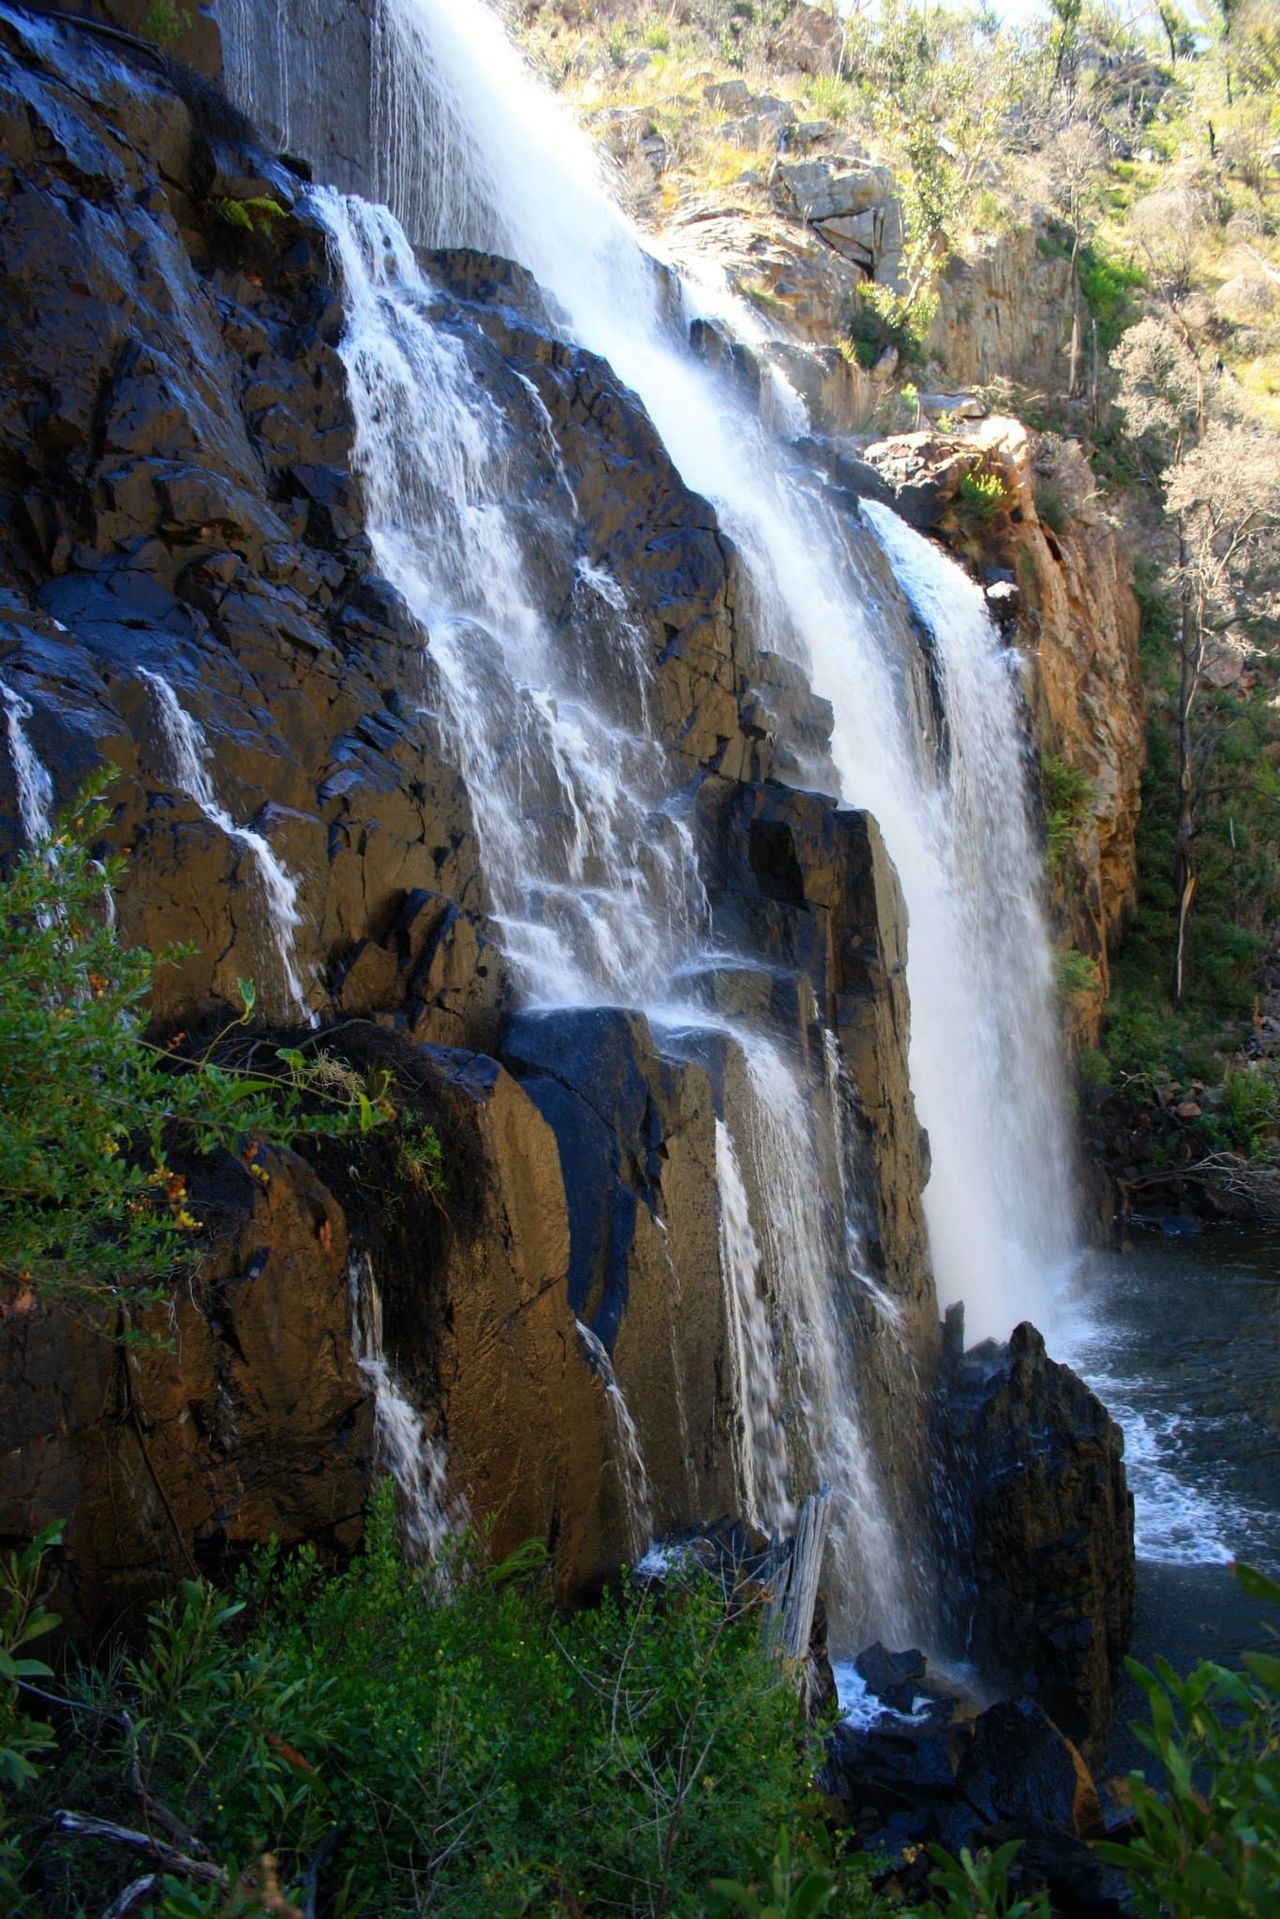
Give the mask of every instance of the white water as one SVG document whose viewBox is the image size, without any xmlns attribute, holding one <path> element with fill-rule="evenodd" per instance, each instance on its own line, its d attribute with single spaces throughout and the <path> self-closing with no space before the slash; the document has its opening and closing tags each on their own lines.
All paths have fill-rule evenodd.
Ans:
<svg viewBox="0 0 1280 1919">
<path fill-rule="evenodd" d="M 687 483 L 713 500 L 741 555 L 756 644 L 800 663 L 836 710 L 833 749 L 843 798 L 875 814 L 903 880 L 911 919 L 909 978 L 919 1039 L 912 1058 L 936 1168 L 927 1205 L 945 1297 L 966 1292 L 971 1334 L 1004 1333 L 1026 1312 L 1043 1320 L 1069 1233 L 1053 1080 L 1025 1029 L 1047 973 L 1042 930 L 1030 908 L 989 923 L 964 900 L 965 880 L 1009 853 L 1008 822 L 1024 803 L 1016 698 L 994 631 L 972 615 L 972 590 L 957 569 L 878 530 L 935 638 L 954 740 L 948 773 L 936 773 L 912 715 L 909 671 L 858 556 L 859 534 L 723 384 L 687 354 L 680 292 L 658 274 L 609 196 L 594 152 L 557 100 L 531 78 L 496 18 L 475 0 L 384 0 L 376 19 L 374 101 L 379 187 L 419 243 L 496 251 L 530 268 L 573 338 L 605 356 L 643 399 Z M 544 1004 L 620 1001 L 660 1015 L 672 981 L 697 968 L 703 916 L 702 890 L 663 754 L 646 736 L 647 670 L 616 593 L 580 571 L 575 618 L 554 634 L 526 557 L 536 551 L 539 575 L 578 563 L 560 520 L 573 493 L 553 449 L 540 499 L 513 499 L 507 435 L 547 443 L 546 406 L 517 377 L 491 401 L 470 376 L 464 342 L 432 322 L 433 295 L 400 228 L 385 213 L 321 196 L 343 264 L 348 309 L 347 358 L 378 566 L 396 582 L 430 635 L 421 697 L 439 712 L 468 782 L 505 944 L 528 993 Z M 849 1236 L 817 1189 L 813 1159 L 839 1114 L 817 1121 L 794 1067 L 771 1045 L 744 1036 L 754 1095 L 732 1142 L 762 1201 L 754 1229 L 771 1310 L 784 1332 L 791 1493 L 817 1469 L 846 1495 L 835 1543 L 850 1601 L 876 1629 L 897 1630 L 903 1615 L 901 1564 L 859 1421 L 848 1334 Z M 605 708 L 580 623 L 591 618 L 615 657 Z M 795 396 L 777 391 L 768 411 L 793 432 L 803 423 Z M 759 1471 L 752 1444 L 740 1438 L 740 1477 Z M 1004 1198 L 1040 1197 L 1008 1216 Z"/>
<path fill-rule="evenodd" d="M 32 746 L 25 729 L 34 714 L 30 702 L 1 682 L 0 696 L 5 708 L 7 740 L 14 772 L 20 820 L 28 845 L 34 847 L 52 837 L 53 823 L 54 789 L 51 777 Z"/>
<path fill-rule="evenodd" d="M 295 942 L 302 918 L 298 903 L 298 883 L 261 833 L 237 824 L 217 799 L 212 777 L 210 748 L 201 728 L 179 701 L 168 681 L 150 669 L 138 667 L 138 674 L 153 689 L 162 732 L 173 762 L 173 776 L 180 790 L 198 806 L 208 820 L 249 854 L 262 891 L 269 934 L 283 982 L 287 1015 L 314 1023 L 296 961 Z"/>
<path fill-rule="evenodd" d="M 379 1459 L 393 1477 L 399 1497 L 402 1534 L 411 1557 L 420 1562 L 437 1562 L 447 1541 L 469 1518 L 464 1503 L 449 1493 L 445 1450 L 430 1434 L 426 1421 L 405 1395 L 385 1356 L 381 1297 L 368 1256 L 352 1256 L 349 1271 L 353 1347 L 357 1363 L 374 1399 L 375 1438 Z"/>
<path fill-rule="evenodd" d="M 731 1132 L 719 1118 L 715 1123 L 720 1267 L 724 1291 L 737 1414 L 736 1461 L 746 1520 L 773 1538 L 785 1537 L 795 1520 L 795 1508 L 787 1494 L 787 1462 L 778 1361 L 762 1286 L 762 1255 L 751 1221 L 748 1197 Z"/>
<path fill-rule="evenodd" d="M 971 1336 L 1005 1336 L 1021 1316 L 1046 1321 L 1073 1241 L 1050 992 L 1048 946 L 1038 908 L 1038 868 L 1025 824 L 1026 783 L 1015 687 L 978 593 L 956 566 L 888 515 L 867 510 L 906 589 L 938 643 L 952 739 L 952 771 L 940 785 L 925 762 L 903 688 L 903 669 L 863 617 L 864 585 L 851 571 L 847 540 L 827 506 L 723 386 L 688 356 L 671 316 L 672 299 L 607 190 L 596 153 L 556 98 L 535 82 L 495 16 L 475 0 L 387 0 L 379 71 L 381 187 L 413 232 L 429 244 L 471 245 L 519 259 L 564 312 L 570 336 L 603 354 L 644 400 L 686 482 L 712 499 L 747 562 L 761 645 L 797 659 L 836 711 L 833 750 L 844 801 L 868 808 L 878 820 L 904 886 L 910 922 L 914 1085 L 933 1148 L 934 1175 L 926 1202 L 943 1304 L 963 1296 Z"/>
<path fill-rule="evenodd" d="M 634 1564 L 644 1563 L 653 1541 L 653 1510 L 652 1493 L 640 1436 L 619 1382 L 609 1353 L 595 1333 L 579 1319 L 575 1325 L 590 1364 L 600 1381 L 612 1412 L 616 1442 L 616 1463 L 631 1535 L 630 1543 Z"/>
<path fill-rule="evenodd" d="M 924 1198 L 941 1301 L 964 1300 L 969 1338 L 1004 1337 L 1020 1317 L 1034 1317 L 1045 1332 L 1076 1247 L 1069 1188 L 1070 1152 L 1049 936 L 1043 911 L 1041 853 L 1030 831 L 1019 654 L 1001 645 L 979 589 L 936 548 L 882 506 L 867 502 L 863 509 L 919 619 L 932 635 L 948 730 L 947 767 L 936 788 L 918 794 L 918 838 L 895 847 L 913 932 L 911 1073 L 918 1111 L 934 1145 L 934 1173 Z"/>
</svg>

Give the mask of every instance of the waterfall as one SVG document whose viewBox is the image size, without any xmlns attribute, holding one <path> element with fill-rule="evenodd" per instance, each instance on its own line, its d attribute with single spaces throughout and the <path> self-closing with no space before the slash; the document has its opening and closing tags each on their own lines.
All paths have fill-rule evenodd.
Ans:
<svg viewBox="0 0 1280 1919">
<path fill-rule="evenodd" d="M 297 968 L 295 942 L 302 918 L 298 903 L 298 883 L 261 833 L 238 825 L 217 799 L 211 772 L 211 751 L 200 726 L 181 704 L 167 680 L 150 669 L 139 667 L 138 672 L 155 695 L 161 730 L 173 764 L 173 776 L 180 790 L 197 805 L 208 821 L 249 854 L 261 885 L 270 936 L 283 980 L 289 1016 L 314 1024 L 316 1019 L 307 1005 L 303 983 Z"/>
<path fill-rule="evenodd" d="M 949 738 L 945 769 L 922 809 L 928 892 L 917 874 L 902 871 L 913 925 L 929 932 L 915 942 L 911 1071 L 920 1116 L 935 1145 L 935 1171 L 925 1196 L 939 1290 L 944 1303 L 963 1298 L 970 1335 L 1005 1335 L 1018 1317 L 1033 1313 L 1043 1330 L 1073 1247 L 1066 1106 L 1049 937 L 1042 902 L 1042 856 L 1030 829 L 1018 655 L 1001 644 L 978 588 L 946 556 L 883 507 L 868 502 L 863 508 L 917 614 L 932 636 Z"/>
<path fill-rule="evenodd" d="M 28 700 L 0 682 L 0 696 L 5 708 L 7 738 L 14 772 L 19 814 L 25 839 L 32 848 L 52 837 L 54 792 L 51 776 L 32 747 L 25 726 L 33 718 L 33 710 Z"/>
<path fill-rule="evenodd" d="M 963 571 L 880 510 L 863 508 L 916 612 L 935 629 L 952 761 L 940 776 L 922 746 L 891 635 L 877 629 L 872 568 L 858 538 L 779 441 L 768 436 L 726 386 L 690 357 L 658 273 L 609 195 L 598 156 L 559 100 L 532 77 L 496 16 L 477 0 L 383 0 L 376 91 L 382 102 L 379 185 L 421 241 L 498 251 L 526 265 L 563 313 L 570 335 L 604 356 L 643 399 L 687 484 L 711 498 L 746 562 L 761 645 L 796 660 L 835 709 L 833 752 L 842 799 L 875 815 L 902 882 L 909 912 L 914 1084 L 931 1140 L 934 1170 L 927 1206 L 943 1303 L 964 1296 L 971 1334 L 1003 1336 L 1026 1314 L 1046 1321 L 1073 1236 L 1049 988 L 1049 950 L 1038 908 L 1037 866 L 1026 830 L 1017 695 L 1003 649 Z M 1000 903 L 967 911 L 961 893 L 976 873 Z"/>
<path fill-rule="evenodd" d="M 961 571 L 926 547 L 932 573 L 908 539 L 836 506 L 790 446 L 687 349 L 695 296 L 658 271 L 609 195 L 596 153 L 558 100 L 532 78 L 497 18 L 477 0 L 381 0 L 375 15 L 372 104 L 376 183 L 393 212 L 318 193 L 343 272 L 347 362 L 374 554 L 427 631 L 418 697 L 438 717 L 468 784 L 503 943 L 526 997 L 542 1005 L 621 1004 L 646 1009 L 656 1031 L 714 1022 L 703 1009 L 672 1003 L 672 985 L 705 966 L 705 900 L 678 786 L 647 726 L 649 672 L 617 582 L 580 562 L 571 490 L 542 401 L 516 373 L 483 388 L 470 372 L 464 331 L 439 324 L 440 300 L 409 244 L 476 248 L 512 258 L 531 271 L 568 336 L 603 357 L 642 399 L 687 485 L 711 500 L 741 559 L 742 605 L 757 647 L 796 663 L 835 710 L 832 760 L 801 771 L 876 816 L 908 899 L 916 1093 L 931 1133 L 934 1173 L 926 1206 L 945 1298 L 966 1292 L 972 1332 L 1005 1334 L 1024 1312 L 1044 1317 L 1058 1246 L 1069 1243 L 1052 1077 L 1029 1034 L 1048 971 L 1031 876 L 986 818 L 995 806 L 1007 824 L 1023 798 L 1016 688 L 994 631 L 977 618 Z M 738 1205 L 720 1159 L 722 1275 L 742 1380 L 755 1364 L 756 1408 L 774 1398 L 786 1436 L 788 1498 L 830 1478 L 844 1504 L 833 1527 L 835 1582 L 851 1618 L 889 1633 L 904 1630 L 906 1575 L 858 1409 L 853 1322 L 868 1297 L 886 1339 L 896 1339 L 892 1308 L 865 1274 L 851 1192 L 837 1218 L 843 1147 L 838 1083 L 825 1103 L 773 1039 L 727 1022 L 748 1063 L 749 1097 L 726 1117 L 761 1269 L 752 1289 L 782 1333 L 772 1387 L 749 1311 L 750 1246 L 724 1232 Z M 935 755 L 921 732 L 912 666 L 914 620 L 933 629 L 949 751 Z M 1016 913 L 969 911 L 963 881 L 991 856 L 1011 891 L 1028 882 Z M 737 1459 L 742 1496 L 783 1506 L 740 1405 Z M 511 485 L 513 435 L 545 450 L 545 483 L 535 493 Z M 804 428 L 799 398 L 775 381 L 766 412 L 784 433 Z M 569 617 L 551 620 L 547 578 L 573 583 Z M 611 657 L 607 687 L 591 662 Z M 814 1166 L 833 1174 L 824 1196 Z"/>
<path fill-rule="evenodd" d="M 613 1416 L 617 1446 L 616 1462 L 626 1510 L 633 1558 L 638 1564 L 652 1543 L 653 1531 L 652 1494 L 640 1436 L 619 1382 L 609 1353 L 595 1333 L 580 1320 L 575 1320 L 575 1326 L 589 1362 L 601 1383 Z"/>
<path fill-rule="evenodd" d="M 469 1518 L 463 1503 L 448 1493 L 445 1450 L 431 1437 L 424 1418 L 406 1397 L 385 1356 L 381 1297 L 368 1255 L 353 1256 L 349 1266 L 352 1336 L 357 1363 L 374 1399 L 375 1442 L 379 1460 L 393 1476 L 399 1498 L 403 1538 L 412 1559 L 428 1563 L 437 1561 L 448 1538 Z"/>
</svg>

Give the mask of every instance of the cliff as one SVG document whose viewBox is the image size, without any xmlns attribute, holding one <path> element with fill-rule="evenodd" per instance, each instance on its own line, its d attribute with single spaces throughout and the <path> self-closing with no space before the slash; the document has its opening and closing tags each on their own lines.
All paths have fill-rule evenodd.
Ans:
<svg viewBox="0 0 1280 1919">
<path fill-rule="evenodd" d="M 735 1419 L 716 1242 L 715 1118 L 748 1094 L 736 1044 L 676 1058 L 639 1015 L 599 1010 L 509 1018 L 510 994 L 494 937 L 467 793 L 421 698 L 422 642 L 397 596 L 373 573 L 338 343 L 343 318 L 328 243 L 296 180 L 219 98 L 129 49 L 1 8 L 5 214 L 0 234 L 5 395 L 0 423 L 0 675 L 31 707 L 26 732 L 65 801 L 96 763 L 119 767 L 111 840 L 130 860 L 117 908 L 122 937 L 158 949 L 183 939 L 197 947 L 160 975 L 157 1016 L 197 1021 L 253 977 L 276 1024 L 298 1022 L 246 835 L 267 840 L 298 885 L 292 960 L 313 1018 L 374 1022 L 412 1042 L 433 1110 L 476 1170 L 447 1235 L 417 1270 L 383 1271 L 387 1355 L 428 1412 L 458 1494 L 494 1522 L 497 1551 L 534 1533 L 554 1541 L 566 1589 L 596 1578 L 632 1548 L 613 1403 L 592 1371 L 575 1319 L 598 1329 L 646 1446 L 659 1528 L 732 1511 Z M 551 334 L 528 278 L 503 263 L 457 253 L 436 262 L 442 309 L 490 380 L 526 408 L 534 381 L 552 437 L 521 436 L 522 486 L 536 496 L 571 476 L 584 546 L 642 608 L 655 665 L 656 725 L 693 782 L 712 907 L 725 929 L 756 929 L 760 972 L 710 980 L 711 997 L 762 993 L 815 1075 L 826 1078 L 816 1021 L 841 1029 L 860 1062 L 859 1126 L 875 1144 L 871 1259 L 905 1314 L 920 1384 L 889 1363 L 867 1396 L 898 1508 L 922 1499 L 924 1416 L 904 1416 L 901 1395 L 927 1389 L 937 1332 L 918 1202 L 923 1152 L 907 1089 L 901 905 L 870 822 L 778 780 L 786 733 L 822 727 L 822 710 L 794 677 L 748 646 L 733 557 L 709 507 L 685 490 L 643 413 L 602 364 Z M 374 1463 L 371 1423 L 351 1349 L 346 1250 L 377 1247 L 376 1225 L 298 1168 L 280 1168 L 266 1197 L 232 1170 L 228 1225 L 180 1316 L 172 1352 L 122 1371 L 110 1347 L 41 1312 L 9 1312 L 0 1333 L 9 1379 L 46 1385 L 5 1395 L 3 1533 L 25 1535 L 73 1506 L 69 1573 L 83 1615 L 99 1621 L 185 1563 L 215 1564 L 269 1533 L 351 1544 Z M 161 684 L 200 728 L 217 804 L 181 773 Z M 269 198 L 288 212 L 245 227 L 225 211 Z M 8 789 L 8 848 L 16 844 L 18 807 Z"/>
</svg>

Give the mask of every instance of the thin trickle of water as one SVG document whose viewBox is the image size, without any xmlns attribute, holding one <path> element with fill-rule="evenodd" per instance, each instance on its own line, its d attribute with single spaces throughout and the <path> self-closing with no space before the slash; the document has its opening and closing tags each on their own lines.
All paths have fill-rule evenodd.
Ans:
<svg viewBox="0 0 1280 1919">
<path fill-rule="evenodd" d="M 616 1374 L 610 1355 L 595 1333 L 580 1320 L 574 1322 L 588 1359 L 604 1390 L 613 1416 L 617 1446 L 616 1462 L 627 1514 L 633 1560 L 638 1562 L 644 1557 L 653 1539 L 653 1509 L 652 1492 L 639 1433 Z"/>
<path fill-rule="evenodd" d="M 151 669 L 137 668 L 155 696 L 161 729 L 173 763 L 173 776 L 181 791 L 195 803 L 208 820 L 249 854 L 263 891 L 269 935 L 279 964 L 290 1015 L 314 1023 L 296 961 L 296 934 L 303 922 L 298 902 L 298 883 L 264 837 L 252 828 L 239 826 L 218 800 L 212 779 L 210 746 L 196 721 L 181 704 L 168 681 Z"/>
<path fill-rule="evenodd" d="M 777 1356 L 762 1287 L 762 1256 L 750 1216 L 749 1201 L 732 1135 L 722 1120 L 715 1121 L 720 1267 L 724 1290 L 737 1415 L 735 1463 L 745 1519 L 775 1539 L 786 1535 L 795 1521 L 795 1507 L 788 1494 L 786 1442 Z"/>
<path fill-rule="evenodd" d="M 352 1256 L 349 1272 L 353 1348 L 358 1366 L 374 1399 L 375 1438 L 380 1461 L 392 1475 L 399 1497 L 402 1536 L 408 1557 L 419 1562 L 437 1562 L 447 1541 L 469 1518 L 464 1503 L 449 1493 L 445 1449 L 432 1438 L 423 1417 L 406 1397 L 384 1354 L 381 1296 L 367 1255 Z"/>
<path fill-rule="evenodd" d="M 0 682 L 0 697 L 5 707 L 7 740 L 14 772 L 19 812 L 24 836 L 29 846 L 36 846 L 51 838 L 53 827 L 54 788 L 51 776 L 32 747 L 25 726 L 33 718 L 33 710 L 27 699 Z"/>
</svg>

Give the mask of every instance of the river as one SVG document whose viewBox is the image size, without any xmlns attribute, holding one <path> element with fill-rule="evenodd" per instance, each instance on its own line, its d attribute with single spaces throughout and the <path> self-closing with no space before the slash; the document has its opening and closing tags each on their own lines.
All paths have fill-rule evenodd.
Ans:
<svg viewBox="0 0 1280 1919">
<path fill-rule="evenodd" d="M 1055 1350 L 1088 1380 L 1125 1430 L 1127 1467 L 1135 1504 L 1138 1587 L 1132 1654 L 1148 1666 L 1161 1653 L 1180 1671 L 1208 1658 L 1234 1665 L 1243 1649 L 1264 1643 L 1266 1606 L 1242 1598 L 1230 1567 L 1237 1558 L 1280 1576 L 1280 1234 L 1221 1230 L 1169 1238 L 1156 1231 L 1132 1232 L 1119 1251 L 1094 1254 L 1082 1276 L 1070 1319 L 1058 1333 Z M 1126 1725 L 1141 1707 L 1131 1684 L 1121 1695 L 1110 1762 L 1119 1767 L 1143 1762 Z"/>
</svg>

